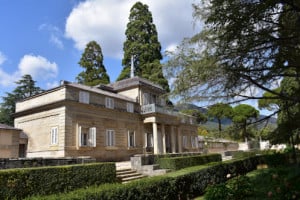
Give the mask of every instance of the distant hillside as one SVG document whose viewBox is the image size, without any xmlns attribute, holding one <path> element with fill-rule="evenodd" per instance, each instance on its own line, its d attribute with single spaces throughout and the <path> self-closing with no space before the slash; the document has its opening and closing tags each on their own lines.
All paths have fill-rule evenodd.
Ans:
<svg viewBox="0 0 300 200">
<path fill-rule="evenodd" d="M 208 109 L 200 107 L 193 104 L 178 104 L 180 105 L 175 105 L 175 109 L 179 111 L 183 110 L 192 109 L 198 110 L 202 113 L 206 114 Z M 208 128 L 211 129 L 217 129 L 218 125 L 218 123 L 217 119 L 208 119 L 208 121 L 204 124 L 203 125 Z M 228 126 L 232 124 L 232 120 L 228 118 L 226 118 L 221 120 L 222 127 L 224 127 Z M 277 119 L 273 117 L 272 117 L 268 120 L 268 124 L 270 124 L 276 126 L 277 124 Z M 259 120 L 260 120 L 266 117 L 265 115 L 260 115 L 258 119 Z M 266 122 L 267 121 L 260 123 L 260 126 L 264 126 Z"/>
</svg>

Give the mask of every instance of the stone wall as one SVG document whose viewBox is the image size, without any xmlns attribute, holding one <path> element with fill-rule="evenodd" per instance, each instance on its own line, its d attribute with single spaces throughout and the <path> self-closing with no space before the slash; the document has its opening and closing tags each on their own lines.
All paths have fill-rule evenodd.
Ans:
<svg viewBox="0 0 300 200">
<path fill-rule="evenodd" d="M 210 153 L 221 153 L 227 151 L 235 151 L 239 149 L 239 144 L 234 142 L 230 142 L 214 141 L 209 141 L 205 142 L 203 141 L 199 141 L 199 147 L 201 150 L 202 151 L 206 152 L 206 151 Z"/>
<path fill-rule="evenodd" d="M 22 168 L 33 167 L 55 166 L 78 164 L 95 162 L 95 159 L 89 158 L 90 157 L 85 157 L 83 158 L 32 158 L 20 159 L 16 159 L 0 158 L 0 169 Z"/>
</svg>

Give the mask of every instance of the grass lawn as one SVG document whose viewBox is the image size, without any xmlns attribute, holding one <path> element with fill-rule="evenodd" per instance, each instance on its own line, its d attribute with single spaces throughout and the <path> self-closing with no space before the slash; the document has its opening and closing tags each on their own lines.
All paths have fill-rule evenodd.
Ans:
<svg viewBox="0 0 300 200">
<path fill-rule="evenodd" d="M 293 199 L 300 199 L 300 166 L 290 166 L 292 167 L 287 167 L 273 168 L 256 170 L 247 174 L 250 179 L 251 187 L 253 185 L 251 195 L 241 198 L 247 200 L 251 200 L 276 199 L 280 200 L 282 199 L 286 200 Z M 196 200 L 204 200 L 204 196 L 196 198 Z M 240 199 L 239 197 L 235 199 Z"/>
</svg>

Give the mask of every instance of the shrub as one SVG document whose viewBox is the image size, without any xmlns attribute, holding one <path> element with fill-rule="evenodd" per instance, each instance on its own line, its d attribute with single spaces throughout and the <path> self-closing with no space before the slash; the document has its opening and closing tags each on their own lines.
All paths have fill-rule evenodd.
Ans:
<svg viewBox="0 0 300 200">
<path fill-rule="evenodd" d="M 99 185 L 105 183 L 110 183 L 116 181 L 116 171 L 114 163 L 96 163 L 92 164 L 87 164 L 64 166 L 32 168 L 17 169 L 3 170 L 0 171 L 0 199 L 18 199 L 23 198 L 27 196 L 41 194 L 39 195 L 43 195 L 61 192 L 65 192 L 79 188 L 88 186 L 93 185 Z"/>
<path fill-rule="evenodd" d="M 250 178 L 246 176 L 238 176 L 234 178 L 233 178 L 226 183 L 222 183 L 214 185 L 210 185 L 207 189 L 205 194 L 204 197 L 205 200 L 217 200 L 221 199 L 228 200 L 238 200 L 243 199 L 248 196 L 252 195 L 253 193 L 252 184 L 251 186 Z"/>
<path fill-rule="evenodd" d="M 222 160 L 222 158 L 220 154 L 211 154 L 209 155 L 191 156 L 181 157 L 161 158 L 157 159 L 157 163 L 159 164 L 161 168 L 176 170 L 178 170 L 184 168 L 198 165 L 202 165 L 206 164 L 210 162 L 217 162 Z"/>
<path fill-rule="evenodd" d="M 220 191 L 222 193 L 228 189 L 232 192 L 228 194 L 234 195 L 240 198 L 243 195 L 248 195 L 251 191 L 251 187 L 249 190 L 248 180 L 245 178 L 241 178 L 240 174 L 245 174 L 255 169 L 257 164 L 265 163 L 269 161 L 268 155 L 262 155 L 260 156 L 251 157 L 239 160 L 233 160 L 225 162 L 211 163 L 205 166 L 196 166 L 169 173 L 163 176 L 147 178 L 126 184 L 107 184 L 97 187 L 93 187 L 86 189 L 82 189 L 65 194 L 55 195 L 47 197 L 37 197 L 34 199 L 95 199 L 103 200 L 118 199 L 143 200 L 152 199 L 190 199 L 203 194 L 208 186 L 222 183 L 228 180 L 228 174 L 231 178 L 238 177 L 231 182 L 227 189 L 222 189 L 222 187 L 211 190 Z M 230 190 L 235 190 L 238 188 L 243 192 Z M 222 194 L 215 194 L 217 199 L 217 195 L 224 195 Z M 279 158 L 284 159 L 286 158 L 280 156 Z"/>
<path fill-rule="evenodd" d="M 219 183 L 221 184 L 213 185 L 208 186 L 208 187 L 204 196 L 204 199 L 207 200 L 230 200 L 230 192 L 231 192 L 229 188 L 227 187 L 225 183 Z"/>
</svg>

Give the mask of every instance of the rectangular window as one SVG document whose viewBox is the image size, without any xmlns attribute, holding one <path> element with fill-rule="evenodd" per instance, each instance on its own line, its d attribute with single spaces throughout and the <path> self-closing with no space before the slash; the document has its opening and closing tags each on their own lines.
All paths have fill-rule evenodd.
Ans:
<svg viewBox="0 0 300 200">
<path fill-rule="evenodd" d="M 79 135 L 78 133 L 79 139 L 79 146 L 84 147 L 84 146 L 89 147 L 96 147 L 96 127 L 86 128 L 80 126 L 79 129 Z"/>
<path fill-rule="evenodd" d="M 89 104 L 89 92 L 84 91 L 80 91 L 79 94 L 79 102 L 82 103 Z"/>
<path fill-rule="evenodd" d="M 105 102 L 106 108 L 108 108 L 113 109 L 114 107 L 114 99 L 107 97 L 105 98 Z"/>
<path fill-rule="evenodd" d="M 133 131 L 128 131 L 128 147 L 135 147 L 135 132 Z"/>
<path fill-rule="evenodd" d="M 58 127 L 52 127 L 51 130 L 50 136 L 51 140 L 50 144 L 53 145 L 57 145 L 58 143 Z"/>
<path fill-rule="evenodd" d="M 184 148 L 188 147 L 187 146 L 187 136 L 183 136 L 183 138 L 181 139 L 183 139 L 182 143 Z"/>
<path fill-rule="evenodd" d="M 134 107 L 133 103 L 127 103 L 127 112 L 129 112 L 133 113 L 134 111 Z"/>
<path fill-rule="evenodd" d="M 153 147 L 153 134 L 151 133 L 147 133 L 147 147 Z"/>
<path fill-rule="evenodd" d="M 150 104 L 150 94 L 148 93 L 143 93 L 143 105 L 147 105 Z"/>
<path fill-rule="evenodd" d="M 115 135 L 114 130 L 106 130 L 106 146 L 115 146 Z"/>
<path fill-rule="evenodd" d="M 191 140 L 192 148 L 198 148 L 198 137 L 196 136 L 191 136 Z"/>
</svg>

